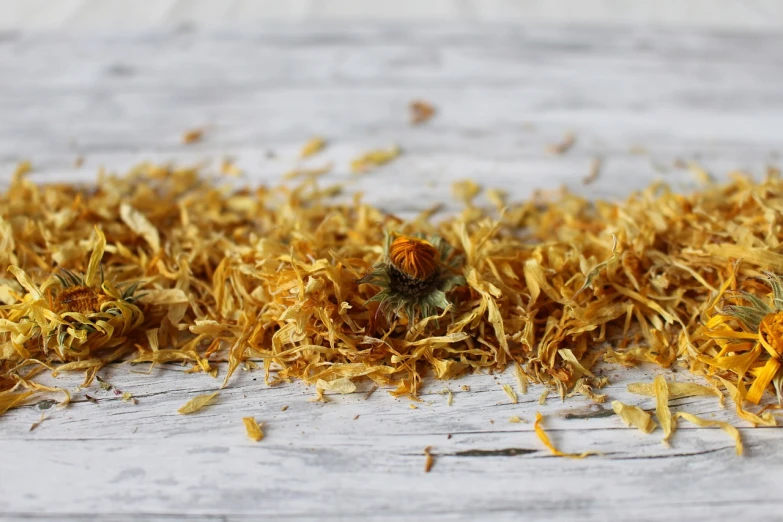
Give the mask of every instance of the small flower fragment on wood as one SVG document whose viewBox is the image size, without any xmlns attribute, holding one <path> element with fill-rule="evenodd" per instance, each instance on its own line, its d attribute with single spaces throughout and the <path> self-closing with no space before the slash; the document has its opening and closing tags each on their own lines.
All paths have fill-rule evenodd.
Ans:
<svg viewBox="0 0 783 522">
<path fill-rule="evenodd" d="M 200 128 L 196 128 L 187 131 L 183 134 L 182 139 L 183 144 L 191 144 L 195 143 L 199 141 L 203 138 L 204 133 L 204 129 Z"/>
<path fill-rule="evenodd" d="M 547 146 L 547 152 L 557 155 L 561 155 L 566 153 L 572 148 L 576 141 L 576 137 L 574 133 L 569 132 L 566 133 L 561 142 L 555 144 L 551 144 Z"/>
<path fill-rule="evenodd" d="M 424 469 L 425 473 L 429 473 L 434 465 L 434 459 L 432 453 L 431 455 L 432 446 L 428 446 L 424 448 L 425 460 L 425 464 Z"/>
<path fill-rule="evenodd" d="M 554 446 L 541 425 L 543 418 L 541 413 L 537 411 L 534 426 L 535 432 L 539 439 L 549 450 L 554 456 L 581 459 L 593 455 L 599 455 L 595 452 L 584 452 L 579 454 L 569 453 L 565 453 L 561 451 Z"/>
<path fill-rule="evenodd" d="M 728 423 L 723 421 L 711 420 L 701 418 L 695 415 L 684 412 L 678 412 L 674 414 L 676 419 L 681 418 L 700 427 L 718 427 L 729 435 L 735 441 L 735 451 L 737 456 L 742 456 L 744 452 L 744 448 L 739 430 L 735 427 Z"/>
<path fill-rule="evenodd" d="M 198 395 L 194 397 L 177 410 L 179 414 L 189 414 L 194 413 L 209 405 L 218 394 L 220 392 L 213 392 L 215 393 Z"/>
<path fill-rule="evenodd" d="M 588 185 L 592 183 L 597 180 L 600 173 L 602 162 L 601 158 L 594 158 L 591 162 L 590 170 L 588 174 L 582 180 L 583 185 Z"/>
<path fill-rule="evenodd" d="M 37 428 L 45 419 L 45 413 L 41 413 L 41 415 L 39 419 L 31 425 L 28 431 L 31 432 Z"/>
<path fill-rule="evenodd" d="M 260 441 L 264 438 L 264 434 L 262 430 L 263 423 L 259 424 L 253 417 L 245 417 L 242 419 L 246 430 L 247 436 L 252 440 L 256 442 Z"/>
<path fill-rule="evenodd" d="M 511 401 L 512 404 L 516 404 L 518 403 L 518 399 L 517 395 L 511 387 L 511 386 L 505 383 L 501 385 L 504 391 L 507 395 Z"/>
<path fill-rule="evenodd" d="M 322 137 L 316 136 L 307 141 L 301 150 L 300 154 L 301 158 L 306 158 L 312 156 L 316 154 L 324 149 L 326 145 L 326 141 Z"/>
<path fill-rule="evenodd" d="M 418 125 L 424 123 L 432 118 L 435 114 L 435 108 L 428 102 L 421 100 L 415 100 L 410 103 L 411 119 L 411 123 L 414 125 Z"/>
<path fill-rule="evenodd" d="M 626 425 L 635 427 L 648 434 L 655 430 L 657 426 L 653 420 L 651 415 L 643 410 L 635 406 L 625 404 L 617 400 L 611 402 L 613 411 L 619 416 Z"/>
<path fill-rule="evenodd" d="M 351 171 L 354 173 L 364 173 L 390 162 L 399 156 L 401 152 L 400 147 L 396 145 L 389 149 L 379 149 L 367 152 L 355 159 L 351 163 Z"/>
<path fill-rule="evenodd" d="M 664 445 L 669 445 L 669 440 L 676 426 L 674 422 L 668 405 L 669 399 L 668 387 L 665 379 L 662 375 L 658 375 L 654 380 L 655 395 L 656 401 L 656 416 L 664 432 L 664 436 L 662 441 Z"/>
</svg>

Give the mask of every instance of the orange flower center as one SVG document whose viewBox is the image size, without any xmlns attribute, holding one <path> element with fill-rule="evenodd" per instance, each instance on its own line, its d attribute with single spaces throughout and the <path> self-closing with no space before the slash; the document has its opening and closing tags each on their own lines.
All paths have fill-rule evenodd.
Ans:
<svg viewBox="0 0 783 522">
<path fill-rule="evenodd" d="M 82 286 L 66 287 L 57 295 L 54 306 L 55 311 L 59 313 L 64 312 L 76 312 L 85 314 L 99 311 L 101 306 L 108 298 L 101 292 L 94 288 Z"/>
<path fill-rule="evenodd" d="M 768 347 L 775 351 L 778 357 L 783 353 L 783 312 L 777 312 L 766 315 L 759 325 L 759 334 Z"/>
<path fill-rule="evenodd" d="M 418 279 L 425 279 L 434 273 L 437 267 L 439 254 L 438 250 L 428 242 L 424 240 L 405 236 L 401 236 L 394 239 L 389 249 L 389 257 L 392 263 L 395 267 L 411 277 Z"/>
</svg>

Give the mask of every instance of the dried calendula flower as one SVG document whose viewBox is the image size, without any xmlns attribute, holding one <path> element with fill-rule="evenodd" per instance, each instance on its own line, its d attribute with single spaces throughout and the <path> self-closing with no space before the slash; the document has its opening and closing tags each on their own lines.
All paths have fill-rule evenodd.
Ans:
<svg viewBox="0 0 783 522">
<path fill-rule="evenodd" d="M 768 302 L 747 291 L 742 291 L 730 295 L 737 300 L 744 301 L 745 305 L 726 305 L 710 318 L 706 325 L 704 335 L 720 344 L 722 348 L 715 358 L 700 357 L 701 361 L 712 367 L 733 371 L 741 380 L 747 374 L 753 375 L 753 382 L 744 399 L 755 404 L 759 403 L 766 388 L 772 383 L 780 403 L 783 404 L 783 371 L 782 367 L 783 353 L 783 282 L 779 276 L 768 272 L 767 281 L 772 290 L 772 299 Z"/>
<path fill-rule="evenodd" d="M 7 318 L 0 327 L 0 333 L 12 333 L 11 343 L 22 350 L 25 343 L 36 342 L 47 353 L 55 353 L 61 362 L 87 358 L 89 362 L 80 369 L 92 366 L 96 369 L 102 365 L 100 360 L 90 360 L 88 355 L 105 347 L 117 347 L 133 329 L 142 324 L 144 317 L 140 309 L 135 303 L 138 284 L 116 285 L 104 279 L 100 264 L 107 242 L 102 231 L 96 228 L 97 240 L 89 261 L 87 271 L 83 277 L 64 269 L 50 278 L 40 287 L 34 283 L 26 272 L 15 266 L 8 267 L 19 283 L 27 292 L 20 302 L 5 307 Z"/>
<path fill-rule="evenodd" d="M 428 317 L 435 315 L 438 310 L 446 310 L 450 305 L 447 293 L 456 287 L 465 284 L 465 278 L 458 272 L 463 258 L 454 255 L 452 247 L 439 237 L 427 239 L 388 233 L 384 250 L 384 259 L 373 267 L 369 273 L 357 282 L 378 286 L 381 290 L 367 301 L 378 302 L 379 308 L 389 320 L 395 315 L 405 313 L 411 325 L 417 316 Z"/>
</svg>

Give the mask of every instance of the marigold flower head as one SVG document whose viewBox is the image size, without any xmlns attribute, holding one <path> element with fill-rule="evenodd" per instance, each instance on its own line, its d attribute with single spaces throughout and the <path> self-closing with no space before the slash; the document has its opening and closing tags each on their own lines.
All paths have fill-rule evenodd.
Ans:
<svg viewBox="0 0 783 522">
<path fill-rule="evenodd" d="M 742 379 L 749 371 L 754 380 L 745 399 L 757 405 L 768 385 L 772 383 L 777 393 L 779 402 L 783 402 L 783 283 L 778 275 L 767 274 L 767 280 L 773 292 L 772 304 L 748 292 L 738 292 L 733 296 L 746 302 L 746 305 L 727 305 L 708 321 L 708 337 L 721 341 L 724 345 L 719 357 L 714 361 L 706 360 L 708 364 L 733 371 Z M 731 325 L 734 319 L 740 324 L 740 328 Z M 764 353 L 769 356 L 765 361 Z M 746 342 L 742 346 L 738 341 Z"/>
<path fill-rule="evenodd" d="M 462 262 L 462 257 L 452 256 L 453 248 L 439 237 L 433 237 L 428 240 L 411 236 L 397 235 L 387 235 L 383 260 L 374 266 L 369 273 L 357 282 L 370 284 L 380 287 L 380 291 L 367 302 L 380 302 L 380 308 L 389 320 L 394 315 L 399 315 L 404 312 L 411 324 L 417 316 L 428 317 L 436 314 L 437 310 L 444 310 L 451 304 L 446 294 L 455 287 L 466 283 L 459 272 Z"/>
</svg>

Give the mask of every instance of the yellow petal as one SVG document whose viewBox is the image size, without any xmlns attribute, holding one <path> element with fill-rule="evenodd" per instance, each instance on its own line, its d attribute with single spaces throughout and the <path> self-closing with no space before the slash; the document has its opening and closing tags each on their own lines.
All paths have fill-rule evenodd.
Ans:
<svg viewBox="0 0 783 522">
<path fill-rule="evenodd" d="M 748 392 L 746 399 L 754 404 L 758 404 L 759 403 L 764 392 L 782 365 L 779 360 L 771 358 L 767 361 L 762 370 L 757 376 Z"/>
<path fill-rule="evenodd" d="M 539 439 L 550 451 L 554 456 L 572 458 L 581 459 L 591 455 L 596 455 L 599 453 L 593 452 L 584 452 L 580 454 L 565 453 L 559 450 L 553 445 L 548 436 L 541 426 L 541 422 L 543 418 L 540 412 L 536 412 L 536 419 L 534 425 L 535 432 Z"/>
<path fill-rule="evenodd" d="M 653 420 L 651 415 L 643 410 L 635 406 L 625 404 L 615 400 L 612 404 L 613 411 L 619 416 L 628 427 L 633 426 L 648 434 L 655 430 L 657 426 Z"/>
<path fill-rule="evenodd" d="M 517 404 L 518 402 L 518 398 L 516 394 L 513 390 L 510 385 L 506 384 L 502 384 L 502 387 L 505 392 L 508 396 L 513 404 Z"/>
<path fill-rule="evenodd" d="M 155 226 L 149 221 L 145 215 L 127 203 L 122 203 L 120 207 L 120 216 L 123 222 L 135 233 L 142 237 L 151 247 L 153 252 L 157 252 L 161 249 L 159 232 Z"/>
<path fill-rule="evenodd" d="M 84 279 L 84 284 L 87 286 L 95 286 L 98 281 L 97 280 L 99 270 L 106 244 L 106 238 L 102 231 L 96 226 L 95 231 L 97 235 L 97 240 L 92 252 Z"/>
<path fill-rule="evenodd" d="M 327 381 L 320 379 L 317 380 L 316 387 L 321 389 L 330 391 L 341 394 L 348 394 L 353 393 L 356 389 L 355 385 L 349 378 L 339 378 L 331 381 Z"/>
<path fill-rule="evenodd" d="M 527 394 L 528 388 L 528 380 L 521 367 L 517 362 L 514 368 L 516 378 L 518 382 L 519 387 L 522 394 Z"/>
<path fill-rule="evenodd" d="M 257 442 L 264 438 L 264 434 L 262 430 L 263 422 L 260 426 L 257 422 L 253 417 L 244 417 L 243 422 L 245 426 L 248 437 L 253 440 Z"/>
<path fill-rule="evenodd" d="M 674 399 L 692 396 L 705 396 L 714 395 L 720 398 L 722 395 L 718 389 L 694 383 L 668 382 L 667 385 L 670 399 Z M 627 389 L 630 393 L 652 397 L 656 396 L 654 383 L 645 383 L 637 382 L 627 384 Z"/>
<path fill-rule="evenodd" d="M 728 391 L 735 404 L 737 415 L 743 419 L 751 423 L 755 426 L 761 425 L 766 426 L 777 426 L 776 418 L 768 411 L 760 415 L 744 410 L 742 403 L 744 399 L 744 386 L 740 380 L 738 387 L 734 385 L 725 379 L 717 377 Z"/>
<path fill-rule="evenodd" d="M 739 430 L 727 422 L 722 421 L 710 420 L 704 419 L 688 413 L 682 412 L 675 413 L 675 418 L 682 418 L 700 427 L 710 427 L 714 426 L 718 427 L 730 435 L 735 440 L 736 455 L 741 456 L 744 450 Z"/>
<path fill-rule="evenodd" d="M 322 150 L 325 146 L 326 142 L 323 138 L 316 136 L 307 141 L 303 147 L 300 154 L 302 158 L 306 158 L 315 154 Z"/>
<path fill-rule="evenodd" d="M 195 397 L 190 400 L 180 408 L 177 410 L 181 414 L 190 414 L 198 411 L 209 404 L 218 394 L 220 392 L 215 392 L 211 394 L 207 394 L 199 395 Z"/>
<path fill-rule="evenodd" d="M 658 375 L 654 380 L 654 384 L 656 401 L 656 416 L 664 432 L 663 441 L 666 445 L 673 432 L 674 427 L 671 413 L 668 406 L 669 396 L 668 386 L 665 379 L 662 375 Z"/>
<path fill-rule="evenodd" d="M 11 393 L 5 392 L 0 394 L 0 415 L 1 415 L 10 409 L 16 407 L 21 406 L 25 399 L 34 393 L 32 390 L 19 393 Z"/>
</svg>

